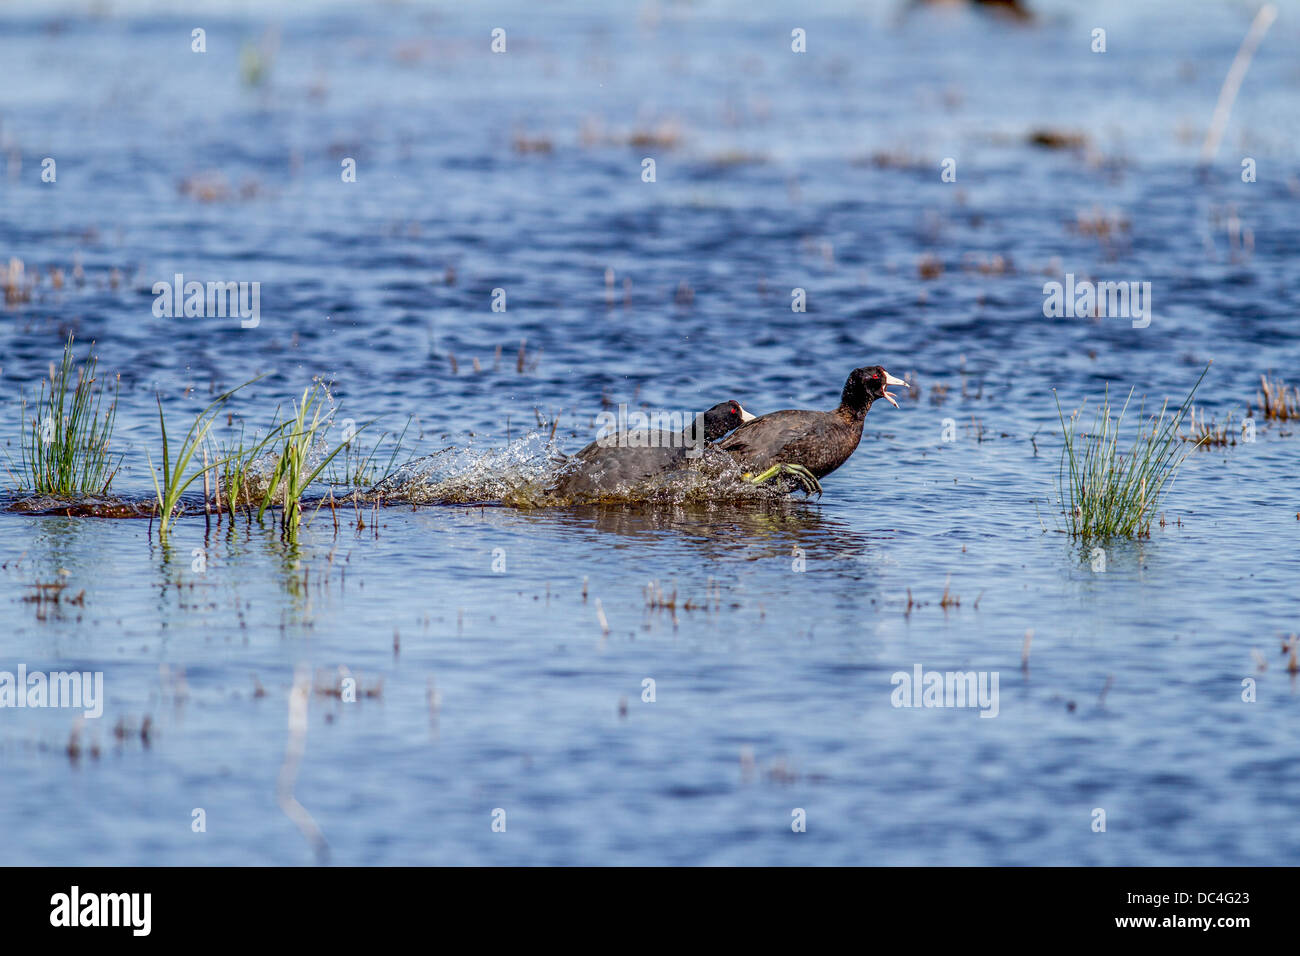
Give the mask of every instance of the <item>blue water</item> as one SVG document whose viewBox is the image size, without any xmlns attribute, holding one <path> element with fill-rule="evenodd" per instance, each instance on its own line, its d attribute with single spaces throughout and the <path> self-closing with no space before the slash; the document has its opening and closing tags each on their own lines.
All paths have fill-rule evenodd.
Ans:
<svg viewBox="0 0 1300 956">
<path fill-rule="evenodd" d="M 1297 629 L 1296 427 L 1259 421 L 1255 442 L 1189 454 L 1148 540 L 1107 543 L 1105 573 L 1092 570 L 1091 548 L 1062 535 L 1055 485 L 1061 442 L 1054 391 L 1067 412 L 1110 391 L 1178 402 L 1212 359 L 1197 399 L 1210 417 L 1243 416 L 1267 370 L 1295 380 L 1300 347 L 1300 167 L 1296 154 L 1300 5 L 1286 2 L 1250 67 L 1213 167 L 1196 170 L 1200 141 L 1250 14 L 1234 3 L 1040 3 L 1035 25 L 885 3 L 550 5 L 203 4 L 183 16 L 149 4 L 5 5 L 0 14 L 0 270 L 21 259 L 31 296 L 0 307 L 0 444 L 17 459 L 20 411 L 71 331 L 120 382 L 115 493 L 139 500 L 153 492 L 145 453 L 159 454 L 155 394 L 181 423 L 222 390 L 266 374 L 232 399 L 218 436 L 264 427 L 317 377 L 373 439 L 411 423 L 399 461 L 449 449 L 486 486 L 558 419 L 556 443 L 572 452 L 593 438 L 602 402 L 690 412 L 733 397 L 752 411 L 832 407 L 851 368 L 878 363 L 918 385 L 920 396 L 872 408 L 861 448 L 812 501 L 573 507 L 402 505 L 311 516 L 293 544 L 275 526 L 179 518 L 164 544 L 146 521 L 0 513 L 0 669 L 103 671 L 104 715 L 79 725 L 72 709 L 0 709 L 0 863 L 309 864 L 320 858 L 277 800 L 296 669 L 332 686 L 343 668 L 375 694 L 351 703 L 313 692 L 294 793 L 322 831 L 334 864 L 1296 864 L 1297 694 L 1280 642 Z M 1043 285 L 1066 275 L 1152 283 L 1153 321 L 1043 317 Z M 892 675 L 915 667 L 998 674 L 999 710 L 894 708 Z M 261 320 L 155 317 L 154 282 L 260 281 Z M 1048 150 L 1027 141 L 1037 128 L 1084 134 L 1083 149 Z M 36 583 L 64 582 L 60 603 L 32 603 Z M 678 596 L 676 612 L 646 601 L 650 581 Z M 240 68 L 245 49 L 260 49 L 261 79 Z M 1107 29 L 1107 53 L 1088 49 L 1095 26 Z M 807 31 L 807 54 L 790 52 L 793 28 Z M 507 30 L 507 53 L 490 52 L 493 28 Z M 207 53 L 190 52 L 193 28 L 206 29 Z M 940 182 L 943 159 L 956 159 L 957 183 Z M 791 312 L 792 289 L 806 290 L 808 312 Z"/>
</svg>

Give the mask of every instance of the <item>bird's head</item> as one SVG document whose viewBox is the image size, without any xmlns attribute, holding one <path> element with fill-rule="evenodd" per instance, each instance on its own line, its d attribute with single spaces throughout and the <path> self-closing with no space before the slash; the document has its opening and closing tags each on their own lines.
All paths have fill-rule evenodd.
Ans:
<svg viewBox="0 0 1300 956">
<path fill-rule="evenodd" d="M 855 369 L 848 378 L 842 396 L 842 405 L 854 410 L 866 410 L 874 400 L 882 398 L 897 408 L 897 398 L 887 390 L 889 386 L 909 387 L 905 381 L 889 374 L 883 367 L 877 365 Z"/>
</svg>

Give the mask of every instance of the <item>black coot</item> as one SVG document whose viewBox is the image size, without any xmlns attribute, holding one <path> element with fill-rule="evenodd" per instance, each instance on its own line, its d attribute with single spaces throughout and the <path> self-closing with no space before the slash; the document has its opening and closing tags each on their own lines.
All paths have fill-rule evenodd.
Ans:
<svg viewBox="0 0 1300 956">
<path fill-rule="evenodd" d="M 692 420 L 681 432 L 672 432 L 658 429 L 618 432 L 594 441 L 572 457 L 569 469 L 556 485 L 554 493 L 567 497 L 607 492 L 682 467 L 698 456 L 693 449 L 703 449 L 704 442 L 714 441 L 744 423 L 755 420 L 738 402 L 729 401 L 717 404 Z M 701 436 L 699 425 L 701 417 L 703 425 Z"/>
<path fill-rule="evenodd" d="M 839 406 L 832 411 L 784 410 L 766 414 L 742 426 L 720 443 L 718 447 L 734 456 L 746 470 L 748 479 L 759 484 L 783 474 L 792 476 L 807 491 L 821 493 L 819 479 L 841 466 L 852 454 L 860 442 L 865 415 L 876 398 L 884 398 L 897 408 L 897 399 L 886 390 L 889 385 L 906 386 L 906 382 L 890 375 L 880 365 L 854 369 L 845 384 Z"/>
</svg>

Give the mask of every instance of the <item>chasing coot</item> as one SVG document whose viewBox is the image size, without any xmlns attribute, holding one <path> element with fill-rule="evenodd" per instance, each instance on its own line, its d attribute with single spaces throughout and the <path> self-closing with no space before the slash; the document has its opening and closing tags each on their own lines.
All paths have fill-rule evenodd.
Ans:
<svg viewBox="0 0 1300 956">
<path fill-rule="evenodd" d="M 585 447 L 570 459 L 574 464 L 555 486 L 554 493 L 565 496 L 607 492 L 681 467 L 700 454 L 706 442 L 714 441 L 738 426 L 757 419 L 736 402 L 728 401 L 715 405 L 700 416 L 696 416 L 679 432 L 655 429 L 618 432 L 601 438 Z"/>
<path fill-rule="evenodd" d="M 874 400 L 883 398 L 898 408 L 896 398 L 886 390 L 888 386 L 907 386 L 906 382 L 889 374 L 880 365 L 854 369 L 843 388 L 840 405 L 832 411 L 785 410 L 769 413 L 743 425 L 721 442 L 718 447 L 734 456 L 746 471 L 746 478 L 755 483 L 762 483 L 782 474 L 790 475 L 808 492 L 821 493 L 820 478 L 840 467 L 852 454 L 860 442 L 865 416 Z"/>
</svg>

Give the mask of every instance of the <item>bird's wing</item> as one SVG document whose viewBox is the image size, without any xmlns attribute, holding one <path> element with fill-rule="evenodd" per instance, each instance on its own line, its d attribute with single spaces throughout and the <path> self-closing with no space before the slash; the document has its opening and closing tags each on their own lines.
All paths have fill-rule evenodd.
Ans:
<svg viewBox="0 0 1300 956">
<path fill-rule="evenodd" d="M 769 456 L 803 436 L 807 427 L 805 416 L 796 410 L 783 410 L 764 415 L 742 425 L 719 443 L 719 447 L 739 457 L 747 459 L 755 455 Z"/>
</svg>

